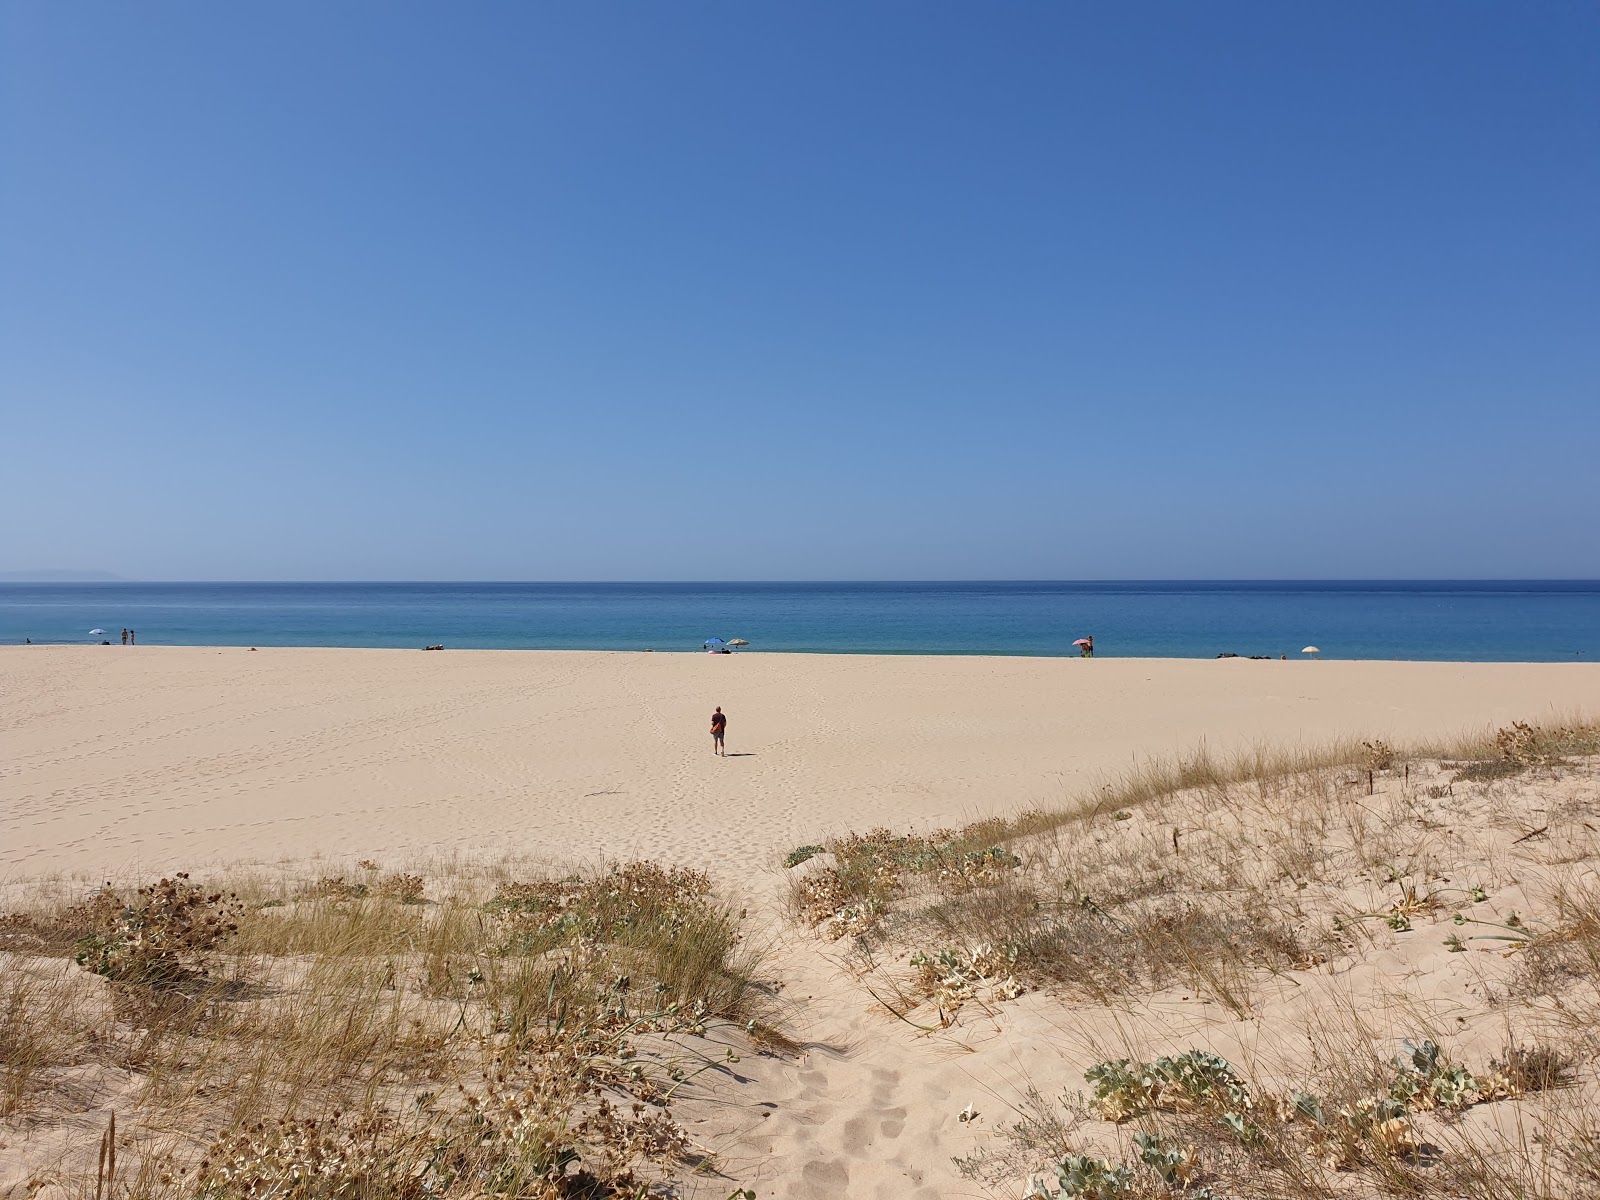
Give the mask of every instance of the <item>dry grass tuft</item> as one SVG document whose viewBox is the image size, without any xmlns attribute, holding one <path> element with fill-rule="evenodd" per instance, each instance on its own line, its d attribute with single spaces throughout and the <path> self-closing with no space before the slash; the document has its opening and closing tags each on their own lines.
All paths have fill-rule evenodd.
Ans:
<svg viewBox="0 0 1600 1200">
<path fill-rule="evenodd" d="M 852 962 L 879 975 L 871 993 L 897 1016 L 927 1030 L 962 1022 L 965 1005 L 992 1006 L 1038 989 L 1069 1006 L 1051 1024 L 1103 1023 L 1161 1031 L 1175 1012 L 1193 1015 L 1254 1056 L 1249 1073 L 1203 1050 L 1159 1058 L 1107 1057 L 1088 1072 L 1093 1095 L 1052 1108 L 1033 1094 L 1005 1139 L 959 1164 L 992 1187 L 1033 1171 L 1033 1195 L 1085 1197 L 1337 1197 L 1387 1194 L 1426 1197 L 1600 1198 L 1600 1084 L 1590 1073 L 1600 1048 L 1600 725 L 1570 719 L 1406 747 L 1375 738 L 1291 753 L 1257 750 L 1224 759 L 1206 750 L 1140 767 L 1069 806 L 921 837 L 880 830 L 835 840 L 795 869 L 792 913 L 830 938 L 851 937 Z M 1469 977 L 1435 993 L 1388 992 L 1385 971 L 1442 980 L 1452 951 Z M 1470 1028 L 1481 1067 L 1462 1067 L 1441 1048 Z M 1219 1004 L 1225 1016 L 1180 1006 L 1193 996 Z M 1498 1055 L 1481 1044 L 1495 1023 L 1503 1025 Z M 959 870 L 970 855 L 982 855 L 986 870 Z"/>
<path fill-rule="evenodd" d="M 103 1103 L 113 1077 L 121 1099 L 119 1188 L 141 1197 L 526 1196 L 631 1195 L 662 1188 L 706 1159 L 672 1115 L 671 1102 L 697 1076 L 724 1069 L 729 1038 L 759 1032 L 767 1005 L 753 978 L 760 954 L 743 939 L 739 915 L 714 895 L 704 874 L 630 862 L 599 873 L 532 876 L 486 883 L 475 898 L 458 878 L 452 895 L 428 904 L 423 876 L 397 873 L 354 885 L 336 875 L 272 890 L 241 883 L 249 903 L 223 888 L 202 889 L 181 874 L 135 890 L 105 887 L 82 901 L 41 905 L 0 922 L 9 954 L 0 996 L 0 1118 L 37 1122 Z M 79 1176 L 93 1181 L 96 1163 L 84 1159 Z"/>
<path fill-rule="evenodd" d="M 1487 898 L 1481 887 L 1443 886 L 1448 845 L 1425 851 L 1429 830 L 1449 828 L 1476 793 L 1435 792 L 1430 779 L 1477 762 L 1556 770 L 1573 766 L 1572 756 L 1600 745 L 1600 727 L 1578 723 L 1542 728 L 1519 723 L 1495 733 L 1429 747 L 1395 748 L 1381 738 L 1286 754 L 1255 749 L 1224 762 L 1203 749 L 1170 762 L 1148 762 L 1074 806 L 918 836 L 881 829 L 839 838 L 825 847 L 833 861 L 810 859 L 791 887 L 792 912 L 830 938 L 849 936 L 874 960 L 898 947 L 911 956 L 910 997 L 933 999 L 946 1016 L 974 997 L 1045 987 L 1101 1002 L 1179 983 L 1217 999 L 1242 1016 L 1252 1011 L 1252 988 L 1261 974 L 1310 969 L 1355 950 L 1371 920 L 1405 933 L 1416 919 L 1469 908 Z M 1548 972 L 1593 971 L 1600 956 L 1596 897 L 1573 894 L 1564 903 L 1577 914 L 1561 936 L 1548 938 L 1538 960 Z M 1344 897 L 1360 881 L 1374 904 L 1356 909 Z M 1437 768 L 1422 760 L 1441 751 L 1453 757 Z"/>
</svg>

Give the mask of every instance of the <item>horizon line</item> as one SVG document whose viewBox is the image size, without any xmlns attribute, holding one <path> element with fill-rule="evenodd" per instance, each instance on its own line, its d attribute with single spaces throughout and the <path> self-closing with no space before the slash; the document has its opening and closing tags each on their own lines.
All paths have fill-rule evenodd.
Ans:
<svg viewBox="0 0 1600 1200">
<path fill-rule="evenodd" d="M 1429 583 L 1531 583 L 1600 584 L 1600 577 L 1568 576 L 1226 576 L 1205 577 L 1141 576 L 1086 578 L 1015 577 L 905 578 L 722 579 L 672 578 L 587 579 L 577 578 L 312 578 L 76 578 L 42 579 L 8 578 L 0 572 L 0 585 L 44 585 L 113 586 L 130 584 L 279 585 L 333 584 L 340 585 L 437 585 L 460 584 L 493 585 L 753 585 L 928 584 L 1141 584 L 1382 583 L 1386 584 Z"/>
</svg>

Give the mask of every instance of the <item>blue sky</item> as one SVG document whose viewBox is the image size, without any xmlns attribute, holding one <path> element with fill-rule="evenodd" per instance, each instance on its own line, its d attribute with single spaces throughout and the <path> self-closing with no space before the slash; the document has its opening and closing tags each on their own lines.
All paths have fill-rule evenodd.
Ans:
<svg viewBox="0 0 1600 1200">
<path fill-rule="evenodd" d="M 0 257 L 1 569 L 100 568 L 138 579 L 547 579 L 1593 577 L 1600 568 L 1600 9 L 1588 4 L 408 4 L 11 4 L 0 10 Z"/>
</svg>

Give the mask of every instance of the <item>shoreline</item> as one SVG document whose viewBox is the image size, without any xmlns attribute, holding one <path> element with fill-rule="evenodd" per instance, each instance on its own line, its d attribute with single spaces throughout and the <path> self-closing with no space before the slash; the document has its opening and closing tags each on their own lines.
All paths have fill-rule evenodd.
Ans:
<svg viewBox="0 0 1600 1200">
<path fill-rule="evenodd" d="M 1574 656 L 1570 659 L 1508 659 L 1362 658 L 1291 656 L 1284 658 L 1227 653 L 1207 656 L 1137 656 L 1100 653 L 1087 660 L 1077 654 L 1001 653 L 986 651 L 804 650 L 761 649 L 742 650 L 715 657 L 883 659 L 897 661 L 912 659 L 979 659 L 1040 662 L 1072 661 L 1110 661 L 1128 663 L 1181 663 L 1236 662 L 1284 663 L 1306 662 L 1409 666 L 1600 666 L 1600 660 Z M 452 647 L 447 644 L 439 651 L 428 651 L 419 646 L 392 646 L 214 643 L 151 643 L 132 646 L 92 644 L 77 642 L 0 643 L 0 652 L 40 649 L 171 651 L 361 653 L 417 653 L 543 655 L 643 655 L 675 657 L 713 657 L 708 651 L 689 649 L 564 647 Z"/>
</svg>

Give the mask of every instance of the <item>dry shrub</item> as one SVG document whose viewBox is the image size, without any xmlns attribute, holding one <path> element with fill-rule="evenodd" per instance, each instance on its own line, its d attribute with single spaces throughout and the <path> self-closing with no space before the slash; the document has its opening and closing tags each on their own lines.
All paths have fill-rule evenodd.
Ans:
<svg viewBox="0 0 1600 1200">
<path fill-rule="evenodd" d="M 237 932 L 242 907 L 236 895 L 205 891 L 189 882 L 189 875 L 180 873 L 139 888 L 130 900 L 108 886 L 100 891 L 85 905 L 84 912 L 90 931 L 80 942 L 74 959 L 85 969 L 114 981 L 146 985 L 205 975 L 207 957 Z"/>
<path fill-rule="evenodd" d="M 660 995 L 677 1004 L 700 1003 L 729 1019 L 745 1013 L 756 954 L 742 943 L 738 916 L 711 895 L 710 878 L 700 871 L 645 861 L 616 866 L 604 875 L 503 883 L 484 909 L 493 916 L 498 950 L 539 959 L 560 949 L 596 977 L 629 980 L 632 985 L 652 984 Z"/>
<path fill-rule="evenodd" d="M 584 1062 L 557 1053 L 521 1061 L 474 1091 L 461 1093 L 459 1105 L 449 1110 L 432 1109 L 403 1119 L 388 1113 L 259 1122 L 226 1130 L 213 1141 L 200 1165 L 178 1185 L 181 1190 L 223 1200 L 322 1200 L 333 1197 L 382 1197 L 398 1200 L 497 1194 L 543 1200 L 563 1197 L 638 1194 L 642 1185 L 634 1169 L 639 1160 L 670 1162 L 688 1153 L 689 1138 L 666 1110 L 635 1102 L 625 1112 L 603 1092 Z"/>
<path fill-rule="evenodd" d="M 1454 781 L 1482 782 L 1514 777 L 1533 767 L 1557 767 L 1565 765 L 1571 757 L 1600 754 L 1600 726 L 1583 721 L 1544 725 L 1515 721 L 1510 725 L 1497 729 L 1490 738 L 1478 744 L 1456 747 L 1469 752 L 1452 756 L 1465 761 L 1443 763 L 1454 771 Z"/>
<path fill-rule="evenodd" d="M 422 902 L 425 896 L 425 883 L 421 875 L 409 874 L 394 874 L 381 879 L 375 889 L 376 896 L 397 901 L 404 904 L 417 904 Z"/>
<path fill-rule="evenodd" d="M 1519 1092 L 1537 1092 L 1563 1086 L 1572 1081 L 1577 1063 L 1574 1057 L 1563 1049 L 1549 1044 L 1537 1044 L 1526 1046 L 1513 1043 L 1505 1047 L 1500 1058 L 1493 1060 L 1490 1065 L 1491 1071 L 1504 1076 Z"/>
<path fill-rule="evenodd" d="M 1379 771 L 1388 771 L 1394 766 L 1396 759 L 1395 751 L 1387 742 L 1381 739 L 1370 740 L 1362 743 L 1366 751 L 1366 764 L 1369 769 Z"/>
<path fill-rule="evenodd" d="M 919 953 L 924 962 L 941 963 L 950 958 L 975 964 L 986 958 L 994 966 L 983 976 L 1017 983 L 1019 990 L 1054 986 L 1070 997 L 1099 1001 L 1160 989 L 1177 982 L 1214 996 L 1243 1016 L 1250 1008 L 1250 969 L 1283 970 L 1310 965 L 1319 955 L 1306 947 L 1297 931 L 1256 897 L 1242 897 L 1229 904 L 1162 898 L 1109 909 L 1067 889 L 1049 892 L 1039 882 L 1016 879 L 981 894 L 933 903 L 905 924 L 917 941 L 951 949 Z M 949 975 L 933 976 L 923 969 L 915 990 L 940 1000 L 946 1010 L 957 1008 L 962 995 L 938 991 Z"/>
<path fill-rule="evenodd" d="M 104 888 L 69 921 L 96 931 L 82 964 L 111 979 L 111 1020 L 92 1030 L 34 985 L 8 973 L 0 990 L 0 1105 L 17 1112 L 42 1099 L 53 1075 L 89 1058 L 131 1072 L 132 1106 L 118 1111 L 126 1157 L 144 1174 L 134 1190 L 143 1198 L 427 1196 L 469 1200 L 491 1192 L 534 1197 L 639 1193 L 642 1171 L 671 1172 L 689 1144 L 667 1105 L 683 1086 L 732 1051 L 702 1040 L 715 1025 L 754 1024 L 765 1011 L 752 978 L 760 953 L 742 940 L 737 912 L 712 895 L 704 874 L 633 862 L 602 873 L 505 884 L 487 905 L 453 896 L 430 905 L 404 903 L 422 890 L 419 876 L 391 876 L 360 892 L 335 876 L 298 890 L 280 906 L 263 899 L 243 921 L 231 895 L 201 890 L 181 875 L 128 894 Z M 209 1151 L 157 1154 L 152 1138 L 172 1129 Z M 105 986 L 71 975 L 97 997 Z M 61 918 L 43 911 L 33 924 Z"/>
<path fill-rule="evenodd" d="M 296 894 L 296 898 L 304 900 L 327 899 L 341 900 L 358 899 L 367 895 L 371 890 L 370 886 L 363 882 L 347 882 L 343 876 L 326 876 L 300 889 Z"/>
<path fill-rule="evenodd" d="M 828 859 L 797 865 L 791 886 L 791 911 L 829 938 L 853 936 L 861 961 L 877 966 L 889 952 L 913 956 L 904 995 L 934 1000 L 946 1014 L 967 999 L 1043 987 L 1098 1003 L 1183 983 L 1243 1015 L 1252 1011 L 1266 974 L 1313 967 L 1352 950 L 1368 918 L 1403 934 L 1417 917 L 1484 901 L 1481 888 L 1456 886 L 1437 892 L 1427 868 L 1412 863 L 1418 831 L 1443 830 L 1460 845 L 1451 826 L 1478 818 L 1450 814 L 1477 793 L 1423 792 L 1431 773 L 1399 779 L 1397 766 L 1438 750 L 1370 739 L 1287 753 L 1255 749 L 1225 759 L 1203 748 L 1174 760 L 1146 763 L 1073 805 L 926 835 L 877 829 L 832 840 Z M 1515 753 L 1545 764 L 1600 743 L 1600 726 L 1570 720 L 1559 726 L 1512 726 Z M 1541 952 L 1552 969 L 1578 970 L 1590 945 L 1576 924 L 1566 940 Z M 1356 885 L 1380 888 L 1380 898 L 1356 911 L 1343 894 Z M 1495 754 L 1492 737 L 1450 744 L 1455 753 Z M 1389 772 L 1374 800 L 1368 772 Z"/>
<path fill-rule="evenodd" d="M 525 950 L 575 935 L 583 938 L 613 940 L 639 926 L 658 926 L 668 933 L 702 906 L 711 889 L 710 878 L 700 871 L 644 861 L 622 865 L 597 878 L 574 877 L 503 883 L 484 908 L 499 918 L 512 942 Z"/>
<path fill-rule="evenodd" d="M 928 834 L 900 834 L 881 828 L 836 839 L 825 846 L 835 859 L 827 870 L 806 875 L 796 882 L 791 893 L 791 908 L 811 925 L 820 926 L 829 937 L 863 933 L 872 928 L 912 879 L 950 894 L 963 895 L 992 888 L 1002 883 L 1020 861 L 994 841 L 1009 830 L 1011 823 L 990 818 L 956 830 L 940 829 Z"/>
</svg>

